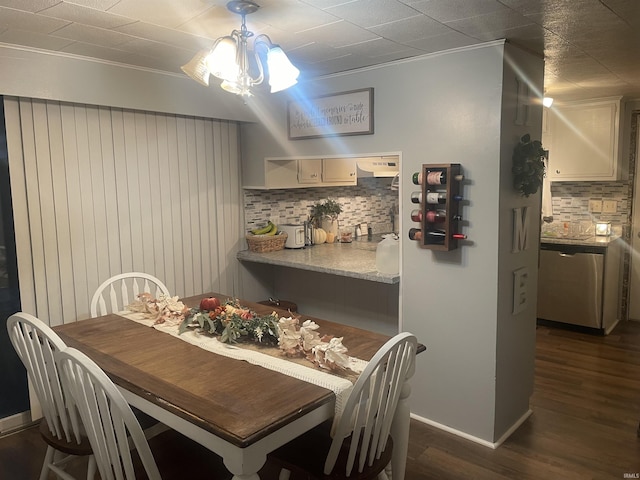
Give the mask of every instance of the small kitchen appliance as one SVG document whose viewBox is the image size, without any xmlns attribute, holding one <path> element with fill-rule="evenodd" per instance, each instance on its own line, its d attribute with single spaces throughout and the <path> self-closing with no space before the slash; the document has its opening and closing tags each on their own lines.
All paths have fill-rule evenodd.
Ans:
<svg viewBox="0 0 640 480">
<path fill-rule="evenodd" d="M 305 245 L 305 230 L 304 225 L 300 224 L 281 224 L 278 228 L 284 232 L 287 233 L 288 237 L 285 243 L 285 248 L 303 248 Z"/>
</svg>

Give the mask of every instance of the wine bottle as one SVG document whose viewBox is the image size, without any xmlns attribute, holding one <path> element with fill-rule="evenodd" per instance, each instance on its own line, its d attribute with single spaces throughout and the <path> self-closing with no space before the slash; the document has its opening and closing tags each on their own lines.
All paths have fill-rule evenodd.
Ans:
<svg viewBox="0 0 640 480">
<path fill-rule="evenodd" d="M 426 233 L 426 237 L 429 243 L 444 243 L 447 236 L 447 233 L 443 230 L 428 230 Z M 464 234 L 454 233 L 449 236 L 454 239 L 465 239 L 468 237 Z"/>
<path fill-rule="evenodd" d="M 427 185 L 443 185 L 447 183 L 447 170 L 435 170 L 433 171 L 427 171 Z M 461 174 L 456 175 L 452 178 L 457 181 L 462 181 L 465 177 Z"/>
<path fill-rule="evenodd" d="M 445 210 L 428 210 L 426 213 L 426 218 L 427 222 L 434 223 L 438 223 L 446 221 L 447 215 Z M 423 218 L 423 214 L 421 210 L 417 209 L 413 209 L 410 214 L 412 221 L 417 222 L 421 222 Z M 459 215 L 454 215 L 450 218 L 454 221 L 461 221 L 463 216 Z"/>
<path fill-rule="evenodd" d="M 442 204 L 446 203 L 447 197 L 446 192 L 432 191 L 427 191 L 426 196 L 426 203 L 431 204 Z M 456 195 L 451 196 L 453 201 L 460 201 L 464 198 L 460 195 Z"/>
<path fill-rule="evenodd" d="M 440 223 L 446 221 L 447 215 L 446 216 L 446 211 L 442 210 L 430 210 L 426 212 L 426 221 L 430 223 Z"/>
<path fill-rule="evenodd" d="M 411 228 L 408 233 L 409 239 L 418 241 L 422 240 L 422 232 L 420 229 L 416 228 Z"/>
<path fill-rule="evenodd" d="M 443 185 L 447 183 L 447 174 L 446 170 L 436 170 L 432 171 L 427 171 L 427 185 Z M 415 185 L 422 185 L 423 177 L 422 172 L 415 172 L 412 176 L 412 180 Z M 459 181 L 464 180 L 464 175 L 458 174 L 453 177 L 454 180 Z"/>
<path fill-rule="evenodd" d="M 411 202 L 417 204 L 422 203 L 422 192 L 419 192 L 415 191 L 417 192 L 412 192 L 411 197 Z"/>
<path fill-rule="evenodd" d="M 447 235 L 446 231 L 440 230 L 426 230 L 426 237 L 430 243 L 436 243 L 443 244 Z M 423 230 L 416 228 L 411 228 L 408 233 L 410 240 L 422 240 L 423 236 Z M 451 234 L 451 238 L 456 239 L 465 239 L 468 237 L 464 234 L 458 233 Z"/>
</svg>

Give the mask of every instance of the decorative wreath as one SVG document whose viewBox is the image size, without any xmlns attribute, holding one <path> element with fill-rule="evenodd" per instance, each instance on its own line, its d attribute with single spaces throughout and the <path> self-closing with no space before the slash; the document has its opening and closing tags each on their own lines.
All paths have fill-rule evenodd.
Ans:
<svg viewBox="0 0 640 480">
<path fill-rule="evenodd" d="M 544 150 L 540 141 L 537 140 L 531 141 L 529 134 L 525 134 L 521 138 L 519 142 L 514 149 L 512 160 L 513 161 L 512 172 L 514 176 L 514 186 L 522 195 L 527 197 L 532 194 L 536 193 L 539 187 L 541 187 L 545 173 L 545 166 L 544 159 L 548 159 L 548 151 Z"/>
</svg>

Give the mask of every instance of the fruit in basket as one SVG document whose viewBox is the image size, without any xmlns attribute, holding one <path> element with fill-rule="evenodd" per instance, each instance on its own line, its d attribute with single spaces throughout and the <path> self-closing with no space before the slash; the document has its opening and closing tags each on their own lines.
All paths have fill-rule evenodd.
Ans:
<svg viewBox="0 0 640 480">
<path fill-rule="evenodd" d="M 215 297 L 208 297 L 202 299 L 199 306 L 200 310 L 205 310 L 210 311 L 214 310 L 221 305 L 220 300 Z"/>
<path fill-rule="evenodd" d="M 271 234 L 272 229 L 274 235 L 277 230 L 277 226 L 270 221 L 268 221 L 268 223 L 263 227 L 257 228 L 250 231 L 252 234 L 257 235 Z"/>
<path fill-rule="evenodd" d="M 278 230 L 277 225 L 273 224 L 272 223 L 272 227 L 270 231 L 265 234 L 271 236 L 272 236 L 276 234 Z"/>
</svg>

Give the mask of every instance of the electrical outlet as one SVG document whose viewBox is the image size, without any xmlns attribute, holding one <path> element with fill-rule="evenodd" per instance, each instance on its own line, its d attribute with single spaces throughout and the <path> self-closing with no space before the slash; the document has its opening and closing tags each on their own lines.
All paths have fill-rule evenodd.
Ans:
<svg viewBox="0 0 640 480">
<path fill-rule="evenodd" d="M 601 200 L 589 200 L 589 212 L 594 213 L 602 213 L 603 203 Z"/>
<path fill-rule="evenodd" d="M 512 313 L 515 315 L 523 311 L 527 308 L 529 302 L 528 301 L 529 268 L 523 267 L 513 271 L 513 309 Z"/>
<path fill-rule="evenodd" d="M 604 200 L 602 203 L 602 213 L 616 213 L 617 211 L 617 201 L 615 200 Z"/>
</svg>

